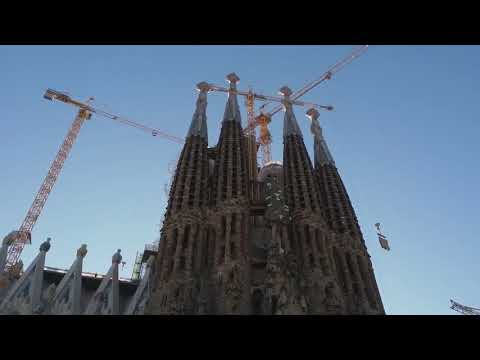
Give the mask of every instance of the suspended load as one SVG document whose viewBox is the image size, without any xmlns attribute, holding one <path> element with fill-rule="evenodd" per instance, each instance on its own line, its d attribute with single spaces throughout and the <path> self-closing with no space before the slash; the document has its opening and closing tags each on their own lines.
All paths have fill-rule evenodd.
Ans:
<svg viewBox="0 0 480 360">
<path fill-rule="evenodd" d="M 375 226 L 377 229 L 377 234 L 379 242 L 382 248 L 388 251 L 390 251 L 390 249 L 388 241 L 386 237 L 381 232 L 380 227 L 380 223 L 376 223 Z"/>
</svg>

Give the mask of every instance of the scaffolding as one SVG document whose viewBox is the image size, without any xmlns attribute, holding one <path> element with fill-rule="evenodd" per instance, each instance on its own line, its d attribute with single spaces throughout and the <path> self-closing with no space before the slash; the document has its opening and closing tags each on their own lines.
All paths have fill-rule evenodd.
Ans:
<svg viewBox="0 0 480 360">
<path fill-rule="evenodd" d="M 131 278 L 133 282 L 134 281 L 139 281 L 143 277 L 145 269 L 145 265 L 151 255 L 156 256 L 158 252 L 159 244 L 159 239 L 152 244 L 146 244 L 143 252 L 137 252 Z"/>
<path fill-rule="evenodd" d="M 137 252 L 136 255 L 135 262 L 133 268 L 132 275 L 131 277 L 132 281 L 138 281 L 141 279 L 142 265 L 142 259 L 143 253 L 141 253 Z"/>
</svg>

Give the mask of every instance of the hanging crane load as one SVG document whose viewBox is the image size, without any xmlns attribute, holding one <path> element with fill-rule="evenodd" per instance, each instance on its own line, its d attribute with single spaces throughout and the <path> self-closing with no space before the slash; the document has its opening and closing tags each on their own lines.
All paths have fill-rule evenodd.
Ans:
<svg viewBox="0 0 480 360">
<path fill-rule="evenodd" d="M 380 223 L 377 223 L 374 225 L 377 229 L 377 234 L 379 242 L 382 248 L 388 251 L 390 251 L 390 249 L 388 241 L 386 237 L 382 233 L 380 229 Z"/>
<path fill-rule="evenodd" d="M 74 106 L 79 108 L 78 113 L 69 130 L 37 194 L 22 224 L 19 229 L 11 232 L 5 237 L 4 241 L 9 244 L 7 257 L 5 267 L 6 272 L 14 269 L 20 258 L 21 253 L 26 244 L 31 244 L 31 232 L 37 221 L 67 157 L 77 137 L 84 122 L 90 119 L 93 113 L 147 132 L 160 137 L 181 144 L 185 143 L 183 139 L 166 133 L 157 129 L 148 127 L 133 121 L 107 112 L 97 108 L 92 105 L 93 98 L 89 98 L 85 103 L 74 99 L 70 95 L 51 89 L 47 89 L 43 97 L 49 101 L 57 100 Z"/>
<path fill-rule="evenodd" d="M 451 304 L 450 308 L 455 311 L 464 315 L 475 315 L 479 316 L 480 314 L 480 309 L 466 306 L 452 300 L 450 300 Z"/>
</svg>

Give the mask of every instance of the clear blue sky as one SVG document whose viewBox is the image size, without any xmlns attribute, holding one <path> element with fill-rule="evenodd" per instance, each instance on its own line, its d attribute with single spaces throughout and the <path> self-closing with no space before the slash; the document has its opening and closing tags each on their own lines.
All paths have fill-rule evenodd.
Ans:
<svg viewBox="0 0 480 360">
<path fill-rule="evenodd" d="M 336 110 L 321 117 L 325 135 L 356 210 L 372 260 L 386 310 L 390 314 L 451 314 L 449 298 L 474 306 L 480 306 L 478 220 L 480 171 L 478 165 L 479 144 L 480 46 L 371 46 L 367 52 L 327 82 L 304 96 L 305 101 L 334 105 Z M 252 87 L 267 94 L 274 94 L 285 84 L 294 89 L 319 76 L 332 64 L 351 50 L 351 46 L 0 46 L 0 107 L 2 111 L 0 126 L 0 155 L 1 181 L 0 231 L 5 234 L 19 227 L 75 115 L 75 109 L 62 103 L 45 101 L 42 96 L 47 87 L 68 92 L 82 100 L 94 95 L 98 104 L 107 104 L 112 112 L 183 137 L 190 123 L 196 97 L 195 84 L 202 81 L 224 84 L 224 76 L 233 70 L 242 78 L 238 88 Z M 81 243 L 87 243 L 89 251 L 84 264 L 84 271 L 106 272 L 116 249 L 121 248 L 126 265 L 120 276 L 129 278 L 136 253 L 157 237 L 166 202 L 164 185 L 168 180 L 167 164 L 178 155 L 181 146 L 95 116 L 85 125 L 33 232 L 33 244 L 23 251 L 24 262 L 28 264 L 37 253 L 39 244 L 48 236 L 52 237 L 52 246 L 47 258 L 47 266 L 69 268 Z M 216 143 L 227 94 L 213 93 L 209 95 L 208 111 L 210 144 Z M 272 123 L 274 159 L 282 160 L 282 116 L 281 112 Z M 389 254 L 379 247 L 373 224 L 378 221 L 382 223 L 385 234 L 389 237 L 392 250 Z M 296 111 L 310 154 L 312 141 L 304 109 L 298 107 Z"/>
</svg>

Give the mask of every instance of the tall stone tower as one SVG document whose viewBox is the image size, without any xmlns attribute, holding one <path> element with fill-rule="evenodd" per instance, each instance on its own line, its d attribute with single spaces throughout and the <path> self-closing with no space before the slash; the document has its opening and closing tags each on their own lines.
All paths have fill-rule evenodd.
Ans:
<svg viewBox="0 0 480 360">
<path fill-rule="evenodd" d="M 236 91 L 236 84 L 239 80 L 238 76 L 233 73 L 226 76 L 231 86 L 221 126 L 220 136 L 215 151 L 214 158 L 215 162 L 212 181 L 212 188 L 210 200 L 211 209 L 209 222 L 212 232 L 212 238 L 215 245 L 212 268 L 213 282 L 213 291 L 215 299 L 212 304 L 212 309 L 215 313 L 236 314 L 248 314 L 250 305 L 249 282 L 249 266 L 247 242 L 248 237 L 249 204 L 248 187 L 247 152 L 246 139 L 243 135 L 240 112 Z"/>
<path fill-rule="evenodd" d="M 339 294 L 338 284 L 334 276 L 334 265 L 329 254 L 331 244 L 334 240 L 333 235 L 329 232 L 320 207 L 320 198 L 317 184 L 315 180 L 312 164 L 305 146 L 300 128 L 295 117 L 290 100 L 291 91 L 288 87 L 284 87 L 280 90 L 284 97 L 285 114 L 283 135 L 284 141 L 284 152 L 283 159 L 286 202 L 291 214 L 291 221 L 292 235 L 290 240 L 295 244 L 299 264 L 300 280 L 300 291 L 307 301 L 307 313 L 317 314 L 330 313 L 344 313 L 346 309 L 342 298 Z"/>
<path fill-rule="evenodd" d="M 236 87 L 239 77 L 233 73 L 227 76 L 230 88 L 217 145 L 208 148 L 206 113 L 208 83 L 197 84 L 200 92 L 195 111 L 178 164 L 171 190 L 162 230 L 159 251 L 153 267 L 153 289 L 146 308 L 146 314 L 381 314 L 384 312 L 368 253 L 352 206 L 321 132 L 318 122 L 318 112 L 311 110 L 306 114 L 312 119 L 312 132 L 315 137 L 315 160 L 313 165 L 303 140 L 303 136 L 292 109 L 291 90 L 285 86 L 280 90 L 284 97 L 283 163 L 270 163 L 253 173 L 248 166 L 256 163 L 242 127 Z"/>
<path fill-rule="evenodd" d="M 322 129 L 318 121 L 319 113 L 316 109 L 307 110 L 307 115 L 311 120 L 311 131 L 314 136 L 314 148 L 315 176 L 319 187 L 322 209 L 329 228 L 335 233 L 336 240 L 333 249 L 333 253 L 337 276 L 346 301 L 347 311 L 354 314 L 366 314 L 385 313 L 376 282 L 369 254 L 352 205 L 347 192 L 326 142 L 323 136 Z"/>
<path fill-rule="evenodd" d="M 202 278 L 202 254 L 203 240 L 207 232 L 208 180 L 209 173 L 207 119 L 206 115 L 208 84 L 200 83 L 196 86 L 200 92 L 196 104 L 196 108 L 177 167 L 170 191 L 167 209 L 161 233 L 159 253 L 155 263 L 155 271 L 153 291 L 146 313 L 155 314 L 190 314 L 198 312 L 198 304 L 196 300 L 201 290 Z"/>
</svg>

